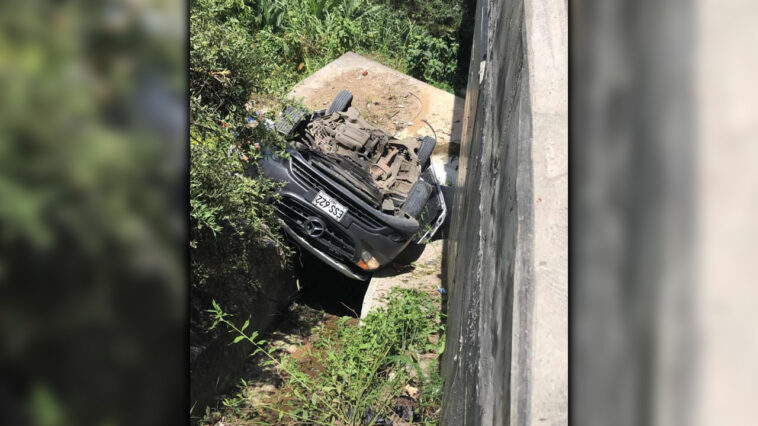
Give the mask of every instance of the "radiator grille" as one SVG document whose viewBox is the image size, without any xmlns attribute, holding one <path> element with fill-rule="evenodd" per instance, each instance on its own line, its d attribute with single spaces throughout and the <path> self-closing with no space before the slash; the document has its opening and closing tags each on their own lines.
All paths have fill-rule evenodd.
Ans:
<svg viewBox="0 0 758 426">
<path fill-rule="evenodd" d="M 303 183 L 315 189 L 323 191 L 349 209 L 349 214 L 358 222 L 365 227 L 372 230 L 376 230 L 383 227 L 383 224 L 369 213 L 366 208 L 341 195 L 332 189 L 329 184 L 320 176 L 293 159 L 291 162 L 293 174 Z"/>
<path fill-rule="evenodd" d="M 335 226 L 327 219 L 320 216 L 309 206 L 305 205 L 297 200 L 290 197 L 284 197 L 277 203 L 276 210 L 279 217 L 296 233 L 318 249 L 332 256 L 345 261 L 351 262 L 354 256 L 355 248 L 353 240 L 345 233 Z M 317 217 L 324 223 L 325 227 L 323 234 L 319 237 L 314 238 L 308 235 L 305 229 L 305 224 L 308 219 L 313 217 Z"/>
</svg>

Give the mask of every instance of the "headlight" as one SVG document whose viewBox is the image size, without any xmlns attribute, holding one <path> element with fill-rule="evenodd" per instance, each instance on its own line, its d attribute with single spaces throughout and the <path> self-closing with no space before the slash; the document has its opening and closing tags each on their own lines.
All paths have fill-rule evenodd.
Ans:
<svg viewBox="0 0 758 426">
<path fill-rule="evenodd" d="M 358 266 L 364 270 L 369 271 L 377 270 L 380 266 L 379 262 L 368 252 L 364 250 L 361 255 L 361 259 L 357 263 Z"/>
</svg>

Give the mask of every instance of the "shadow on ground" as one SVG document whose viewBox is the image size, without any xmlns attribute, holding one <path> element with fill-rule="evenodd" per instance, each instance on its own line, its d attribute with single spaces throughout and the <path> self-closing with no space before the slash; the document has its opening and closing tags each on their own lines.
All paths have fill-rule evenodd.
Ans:
<svg viewBox="0 0 758 426">
<path fill-rule="evenodd" d="M 296 276 L 299 280 L 301 290 L 295 298 L 296 302 L 327 313 L 332 315 L 341 316 L 360 317 L 360 311 L 369 282 L 353 280 L 344 276 L 305 251 L 296 252 L 294 259 Z"/>
</svg>

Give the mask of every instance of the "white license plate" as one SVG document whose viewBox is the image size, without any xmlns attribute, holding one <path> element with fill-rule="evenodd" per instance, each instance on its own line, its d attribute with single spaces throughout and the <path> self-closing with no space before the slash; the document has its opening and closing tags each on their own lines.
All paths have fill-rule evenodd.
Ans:
<svg viewBox="0 0 758 426">
<path fill-rule="evenodd" d="M 322 191 L 320 191 L 313 200 L 312 204 L 316 206 L 321 210 L 339 222 L 344 216 L 348 210 L 347 208 L 337 202 L 331 197 Z"/>
</svg>

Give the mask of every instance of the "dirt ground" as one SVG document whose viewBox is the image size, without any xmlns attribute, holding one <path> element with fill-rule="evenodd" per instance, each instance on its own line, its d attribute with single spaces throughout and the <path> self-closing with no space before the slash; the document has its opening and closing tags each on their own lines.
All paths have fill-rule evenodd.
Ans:
<svg viewBox="0 0 758 426">
<path fill-rule="evenodd" d="M 315 110 L 327 108 L 340 90 L 345 89 L 351 91 L 354 96 L 352 106 L 356 107 L 366 119 L 386 132 L 400 137 L 432 135 L 436 132 L 438 143 L 434 154 L 457 155 L 461 136 L 461 120 L 464 104 L 464 100 L 369 59 L 353 53 L 346 53 L 295 86 L 287 96 L 301 101 L 307 106 Z M 427 121 L 434 131 L 422 121 Z"/>
<path fill-rule="evenodd" d="M 428 114 L 430 100 L 423 92 L 419 95 L 418 91 L 404 80 L 393 75 L 384 73 L 375 73 L 362 75 L 362 69 L 355 69 L 334 79 L 330 85 L 319 88 L 311 95 L 309 102 L 321 108 L 328 108 L 337 92 L 343 89 L 351 91 L 354 95 L 352 106 L 358 108 L 365 119 L 390 134 L 395 134 L 401 131 L 415 132 L 426 126 L 420 119 Z"/>
<path fill-rule="evenodd" d="M 298 363 L 305 373 L 315 378 L 324 368 L 317 354 L 324 349 L 314 349 L 314 342 L 335 327 L 339 319 L 344 316 L 353 317 L 347 321 L 356 323 L 371 310 L 383 305 L 382 297 L 393 287 L 414 288 L 431 295 L 442 305 L 445 296 L 439 291 L 442 275 L 441 262 L 444 240 L 437 240 L 423 246 L 414 246 L 402 254 L 395 263 L 377 272 L 368 285 L 347 279 L 308 255 L 296 258 L 303 288 L 296 301 L 281 315 L 274 328 L 263 337 L 269 342 L 268 348 L 277 359 L 286 354 Z M 254 405 L 267 404 L 277 407 L 286 407 L 290 402 L 282 391 L 285 386 L 275 365 L 265 365 L 265 354 L 259 353 L 246 361 L 242 377 L 247 385 L 230 391 L 225 397 L 229 399 L 227 407 L 222 403 L 199 423 L 205 426 L 223 426 L 249 424 Z M 259 411 L 256 420 L 262 424 L 281 424 L 275 412 Z M 400 426 L 409 424 L 396 416 L 391 422 L 395 425 Z M 405 401 L 397 400 L 397 405 L 407 404 L 414 405 L 411 400 Z M 431 361 L 422 356 L 421 364 Z"/>
</svg>

